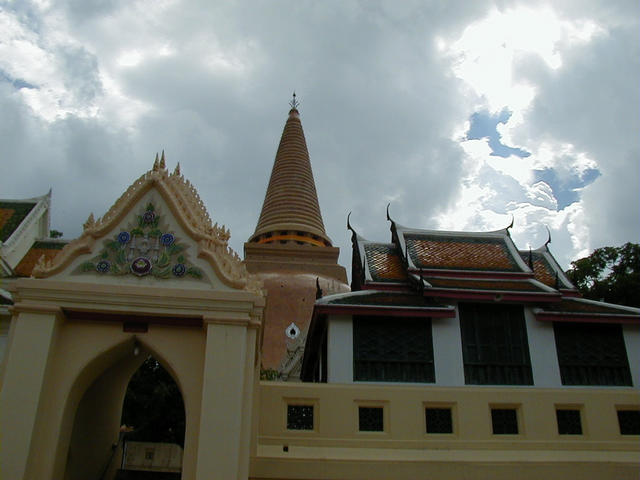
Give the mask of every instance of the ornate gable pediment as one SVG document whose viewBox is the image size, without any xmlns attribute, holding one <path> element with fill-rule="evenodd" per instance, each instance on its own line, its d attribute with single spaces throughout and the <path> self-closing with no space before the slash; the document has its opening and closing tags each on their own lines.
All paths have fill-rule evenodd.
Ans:
<svg viewBox="0 0 640 480">
<path fill-rule="evenodd" d="M 51 262 L 42 257 L 32 272 L 34 277 L 41 278 L 63 275 L 79 280 L 84 277 L 111 281 L 115 276 L 119 280 L 152 278 L 158 281 L 172 280 L 215 284 L 217 280 L 227 287 L 261 293 L 261 283 L 247 272 L 239 256 L 228 246 L 229 230 L 212 222 L 194 186 L 181 175 L 179 163 L 172 174 L 165 168 L 164 152 L 160 159 L 156 156 L 153 168 L 135 181 L 114 204 L 104 216 L 96 220 L 92 213 L 85 223 L 82 235 L 70 242 Z"/>
</svg>

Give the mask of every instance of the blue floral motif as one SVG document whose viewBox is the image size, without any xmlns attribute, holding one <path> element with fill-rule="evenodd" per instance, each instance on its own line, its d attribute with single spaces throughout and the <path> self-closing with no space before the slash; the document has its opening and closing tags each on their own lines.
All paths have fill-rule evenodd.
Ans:
<svg viewBox="0 0 640 480">
<path fill-rule="evenodd" d="M 174 265 L 172 271 L 175 277 L 181 277 L 185 275 L 186 271 L 186 268 L 184 264 L 180 263 Z"/>
<path fill-rule="evenodd" d="M 162 245 L 167 247 L 172 245 L 173 244 L 175 239 L 173 234 L 169 233 L 164 233 L 160 238 Z"/>
<path fill-rule="evenodd" d="M 126 244 L 130 241 L 131 237 L 130 233 L 127 231 L 123 231 L 118 234 L 117 239 L 120 244 Z"/>
<path fill-rule="evenodd" d="M 111 266 L 110 262 L 106 260 L 102 260 L 98 262 L 96 266 L 96 270 L 100 273 L 106 273 L 110 271 Z"/>
</svg>

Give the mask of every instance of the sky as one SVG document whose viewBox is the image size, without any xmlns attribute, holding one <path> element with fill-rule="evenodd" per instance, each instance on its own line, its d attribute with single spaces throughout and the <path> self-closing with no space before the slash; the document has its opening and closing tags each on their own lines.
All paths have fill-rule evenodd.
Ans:
<svg viewBox="0 0 640 480">
<path fill-rule="evenodd" d="M 52 188 L 52 228 L 64 232 L 64 238 L 77 238 L 88 215 L 102 216 L 135 179 L 151 168 L 156 154 L 164 149 L 170 171 L 179 161 L 182 173 L 195 185 L 213 220 L 231 229 L 230 246 L 242 256 L 243 244 L 255 229 L 293 90 L 297 96 L 327 234 L 341 250 L 340 264 L 351 266 L 350 234 L 345 228 L 347 213 L 359 234 L 370 240 L 391 241 L 385 207 L 397 223 L 414 228 L 479 231 L 498 230 L 514 223 L 510 234 L 520 249 L 541 247 L 551 231 L 551 249 L 563 268 L 598 247 L 640 241 L 640 4 L 637 0 L 487 1 L 440 1 L 266 0 L 225 2 L 166 0 L 0 0 L 0 199 L 41 196 Z"/>
</svg>

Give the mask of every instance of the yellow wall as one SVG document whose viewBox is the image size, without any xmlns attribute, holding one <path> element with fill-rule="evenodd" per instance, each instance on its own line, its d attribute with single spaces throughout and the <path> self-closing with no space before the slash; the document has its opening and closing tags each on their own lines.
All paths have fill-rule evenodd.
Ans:
<svg viewBox="0 0 640 480">
<path fill-rule="evenodd" d="M 640 446 L 637 436 L 623 436 L 619 434 L 616 407 L 640 406 L 638 390 L 586 388 L 564 389 L 470 387 L 384 386 L 361 384 L 291 384 L 275 382 L 260 382 L 259 432 L 257 452 L 251 463 L 251 478 L 323 478 L 332 479 L 381 478 L 407 479 L 426 478 L 546 478 L 636 478 L 640 467 Z M 453 409 L 454 434 L 426 434 L 424 412 L 425 405 L 449 406 Z M 516 435 L 492 435 L 490 406 L 517 407 L 520 433 Z M 286 429 L 286 407 L 288 403 L 314 404 L 314 431 L 292 431 Z M 556 406 L 569 406 L 582 410 L 583 435 L 558 435 L 555 412 Z M 357 405 L 384 405 L 385 432 L 358 432 Z"/>
</svg>

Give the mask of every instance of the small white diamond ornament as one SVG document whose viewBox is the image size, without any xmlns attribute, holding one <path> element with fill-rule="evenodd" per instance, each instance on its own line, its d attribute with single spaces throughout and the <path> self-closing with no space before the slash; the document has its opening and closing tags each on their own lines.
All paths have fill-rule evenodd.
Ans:
<svg viewBox="0 0 640 480">
<path fill-rule="evenodd" d="M 299 328 L 296 324 L 292 322 L 285 330 L 285 333 L 288 338 L 293 339 L 297 338 L 300 333 L 300 329 Z"/>
</svg>

